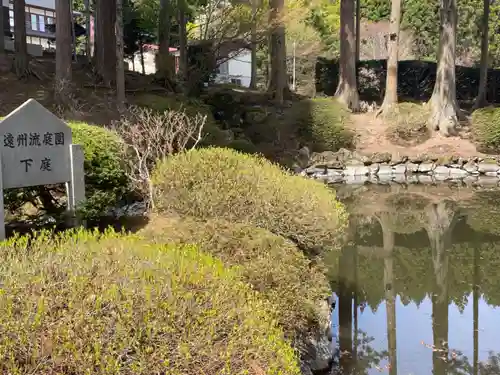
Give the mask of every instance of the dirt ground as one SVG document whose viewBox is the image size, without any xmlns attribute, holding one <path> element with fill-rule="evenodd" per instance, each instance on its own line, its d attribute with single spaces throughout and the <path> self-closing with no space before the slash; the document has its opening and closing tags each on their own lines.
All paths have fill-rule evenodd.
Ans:
<svg viewBox="0 0 500 375">
<path fill-rule="evenodd" d="M 375 152 L 389 152 L 393 154 L 398 154 L 411 157 L 423 154 L 429 154 L 437 156 L 457 155 L 462 157 L 481 156 L 482 154 L 477 151 L 473 143 L 466 139 L 458 137 L 444 137 L 436 131 L 431 138 L 421 144 L 410 147 L 405 147 L 393 144 L 386 137 L 386 126 L 380 118 L 375 118 L 374 113 L 362 113 L 353 115 L 353 129 L 358 136 L 356 148 L 359 152 L 369 154 Z"/>
</svg>

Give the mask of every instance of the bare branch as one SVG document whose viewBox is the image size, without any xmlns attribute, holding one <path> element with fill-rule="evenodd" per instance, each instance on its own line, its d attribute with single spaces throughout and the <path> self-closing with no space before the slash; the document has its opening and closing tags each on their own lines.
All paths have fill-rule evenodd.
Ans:
<svg viewBox="0 0 500 375">
<path fill-rule="evenodd" d="M 128 158 L 127 162 L 129 176 L 134 185 L 135 189 L 145 197 L 150 208 L 153 208 L 152 194 L 151 173 L 157 162 L 173 154 L 196 147 L 202 139 L 203 131 L 207 118 L 199 113 L 193 117 L 186 114 L 184 110 L 176 111 L 171 110 L 162 112 L 157 112 L 147 108 L 131 106 L 121 119 L 112 124 L 112 128 L 123 140 L 127 149 Z"/>
</svg>

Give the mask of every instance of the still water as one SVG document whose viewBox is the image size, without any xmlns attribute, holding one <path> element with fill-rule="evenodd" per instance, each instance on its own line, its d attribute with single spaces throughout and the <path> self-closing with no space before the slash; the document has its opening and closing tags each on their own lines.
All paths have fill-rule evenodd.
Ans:
<svg viewBox="0 0 500 375">
<path fill-rule="evenodd" d="M 350 226 L 342 253 L 327 261 L 332 285 L 338 297 L 336 307 L 332 315 L 339 359 L 333 371 L 334 374 L 378 374 L 385 373 L 393 375 L 448 374 L 500 374 L 500 190 L 469 188 L 443 184 L 438 186 L 412 185 L 385 185 L 352 187 L 342 186 L 337 189 L 339 197 L 346 205 L 350 213 Z"/>
</svg>

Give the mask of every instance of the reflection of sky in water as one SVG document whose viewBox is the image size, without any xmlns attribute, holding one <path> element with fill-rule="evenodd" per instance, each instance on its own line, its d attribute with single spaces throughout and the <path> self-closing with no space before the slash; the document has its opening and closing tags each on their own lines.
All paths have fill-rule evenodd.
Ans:
<svg viewBox="0 0 500 375">
<path fill-rule="evenodd" d="M 432 350 L 424 345 L 422 341 L 429 345 L 433 345 L 432 322 L 432 302 L 428 297 L 417 307 L 414 303 L 404 306 L 397 297 L 396 314 L 398 375 L 409 375 L 432 374 Z M 450 349 L 462 352 L 468 359 L 471 364 L 473 359 L 473 303 L 471 295 L 462 314 L 454 304 L 449 305 L 449 330 L 448 336 Z M 500 330 L 495 328 L 500 320 L 500 308 L 488 306 L 484 300 L 479 299 L 479 361 L 486 361 L 490 351 L 500 352 Z M 358 312 L 358 328 L 375 339 L 369 345 L 376 351 L 388 350 L 386 323 L 386 308 L 385 303 L 381 303 L 376 312 L 372 312 L 370 308 L 366 307 L 363 313 Z M 333 316 L 334 333 L 338 334 L 338 309 L 334 309 Z M 383 373 L 388 373 L 388 370 L 371 369 L 368 373 L 372 375 Z M 381 364 L 382 368 L 388 362 L 384 361 Z"/>
</svg>

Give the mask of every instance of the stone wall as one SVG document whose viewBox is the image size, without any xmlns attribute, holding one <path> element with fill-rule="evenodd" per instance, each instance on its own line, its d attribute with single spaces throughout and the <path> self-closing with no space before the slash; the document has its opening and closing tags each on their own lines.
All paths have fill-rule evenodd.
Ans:
<svg viewBox="0 0 500 375">
<path fill-rule="evenodd" d="M 375 183 L 386 182 L 431 183 L 445 181 L 459 181 L 469 185 L 500 185 L 500 157 L 490 157 L 486 158 L 480 157 L 464 158 L 451 156 L 447 157 L 434 157 L 426 155 L 415 157 L 409 157 L 384 153 L 378 153 L 370 155 L 365 155 L 342 149 L 337 152 L 326 152 L 313 154 L 299 174 L 330 183 L 361 183 L 370 182 Z"/>
</svg>

